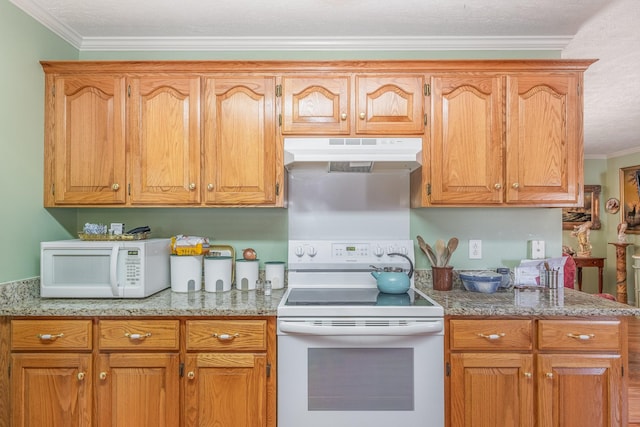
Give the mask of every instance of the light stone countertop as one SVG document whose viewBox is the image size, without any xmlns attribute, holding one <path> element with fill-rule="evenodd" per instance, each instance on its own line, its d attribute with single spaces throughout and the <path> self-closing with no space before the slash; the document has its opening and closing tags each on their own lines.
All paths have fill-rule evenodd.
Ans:
<svg viewBox="0 0 640 427">
<path fill-rule="evenodd" d="M 39 279 L 35 278 L 27 280 L 0 285 L 0 316 L 276 316 L 277 307 L 286 289 L 274 290 L 270 298 L 258 295 L 253 291 L 241 291 L 233 290 L 221 293 L 210 293 L 203 291 L 188 293 L 176 293 L 168 289 L 143 299 L 56 299 L 39 297 Z M 563 289 L 563 296 L 548 291 L 511 289 L 490 294 L 471 293 L 464 290 L 459 282 L 455 283 L 452 291 L 435 291 L 431 288 L 430 271 L 417 271 L 416 287 L 442 305 L 446 315 L 481 316 L 615 316 L 640 315 L 640 308 L 612 301 L 572 289 Z"/>
</svg>

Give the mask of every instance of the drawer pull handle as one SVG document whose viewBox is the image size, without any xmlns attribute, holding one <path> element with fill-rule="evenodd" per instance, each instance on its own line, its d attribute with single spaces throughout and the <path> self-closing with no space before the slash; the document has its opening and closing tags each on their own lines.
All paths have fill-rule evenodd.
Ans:
<svg viewBox="0 0 640 427">
<path fill-rule="evenodd" d="M 590 340 L 594 338 L 595 338 L 595 334 L 578 334 L 569 333 L 567 336 L 574 339 L 582 340 L 587 341 L 585 340 Z"/>
<path fill-rule="evenodd" d="M 546 377 L 550 379 L 553 379 L 554 378 L 554 374 L 551 372 L 549 372 L 545 374 Z"/>
<path fill-rule="evenodd" d="M 530 372 L 525 372 L 524 374 L 525 378 L 529 379 L 532 378 L 532 373 Z"/>
<path fill-rule="evenodd" d="M 215 333 L 211 336 L 221 341 L 231 341 L 240 336 L 239 332 L 232 335 L 230 334 L 219 334 Z"/>
<path fill-rule="evenodd" d="M 125 333 L 125 337 L 129 338 L 131 340 L 144 340 L 149 337 L 153 336 L 152 335 L 150 332 L 144 333 L 146 334 L 132 333 L 127 333 L 129 332 Z"/>
<path fill-rule="evenodd" d="M 100 380 L 106 380 L 107 376 L 107 373 L 105 372 L 100 372 L 99 377 Z"/>
<path fill-rule="evenodd" d="M 491 334 L 485 334 L 479 333 L 478 336 L 484 338 L 488 340 L 497 340 L 505 336 L 506 335 L 505 333 Z"/>
<path fill-rule="evenodd" d="M 193 380 L 195 377 L 195 373 L 193 371 L 189 371 L 187 374 L 187 378 L 190 380 Z"/>
<path fill-rule="evenodd" d="M 79 381 L 83 381 L 85 377 L 85 373 L 84 372 L 80 372 L 77 374 L 77 378 Z"/>
<path fill-rule="evenodd" d="M 45 341 L 54 341 L 58 339 L 64 337 L 64 334 L 62 333 L 58 333 L 60 334 L 40 334 L 37 336 L 40 340 Z"/>
</svg>

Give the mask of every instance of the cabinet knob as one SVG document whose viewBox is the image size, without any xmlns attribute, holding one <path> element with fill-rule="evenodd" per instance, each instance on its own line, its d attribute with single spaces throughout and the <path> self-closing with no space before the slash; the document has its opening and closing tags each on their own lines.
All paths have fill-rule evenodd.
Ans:
<svg viewBox="0 0 640 427">
<path fill-rule="evenodd" d="M 216 338 L 221 341 L 231 341 L 240 336 L 240 333 L 230 334 L 225 333 L 221 334 L 214 333 L 213 332 L 212 337 Z"/>
<path fill-rule="evenodd" d="M 552 379 L 554 376 L 555 375 L 551 372 L 549 372 L 545 374 L 546 378 Z"/>
<path fill-rule="evenodd" d="M 366 116 L 367 115 L 363 112 L 362 111 L 359 115 L 359 118 L 362 120 L 364 120 Z"/>
<path fill-rule="evenodd" d="M 195 190 L 196 188 L 196 184 L 192 182 L 193 183 L 188 184 L 190 185 L 188 186 L 189 190 Z"/>
<path fill-rule="evenodd" d="M 488 340 L 497 340 L 505 336 L 506 335 L 505 333 L 489 334 L 485 334 L 479 333 L 478 336 L 484 338 Z"/>
<path fill-rule="evenodd" d="M 147 338 L 152 336 L 153 335 L 149 332 L 141 334 L 139 333 L 128 333 L 128 332 L 123 335 L 131 340 L 137 340 L 135 341 L 144 340 Z"/>
<path fill-rule="evenodd" d="M 77 378 L 79 381 L 83 381 L 85 377 L 85 373 L 84 372 L 80 372 L 77 374 Z"/>
<path fill-rule="evenodd" d="M 340 116 L 341 120 L 343 120 L 343 121 L 347 119 L 347 115 L 346 113 L 342 113 Z"/>
<path fill-rule="evenodd" d="M 100 372 L 99 377 L 100 380 L 105 380 L 107 377 L 107 373 L 105 372 Z"/>
<path fill-rule="evenodd" d="M 595 334 L 578 334 L 568 333 L 567 336 L 574 339 L 581 340 L 585 340 L 583 341 L 589 340 L 595 338 Z"/>
<path fill-rule="evenodd" d="M 532 373 L 530 372 L 525 372 L 524 374 L 525 378 L 529 379 L 532 378 Z"/>
<path fill-rule="evenodd" d="M 58 333 L 60 334 L 38 334 L 37 336 L 40 340 L 45 341 L 54 341 L 60 338 L 64 337 L 64 334 L 62 333 Z"/>
<path fill-rule="evenodd" d="M 210 183 L 207 186 L 207 190 L 210 191 L 212 191 L 214 189 L 214 185 Z"/>
<path fill-rule="evenodd" d="M 494 187 L 496 190 L 500 190 L 502 187 L 503 186 L 499 183 L 496 183 L 494 186 Z"/>
<path fill-rule="evenodd" d="M 193 371 L 189 371 L 187 374 L 187 378 L 190 380 L 193 380 L 195 377 L 195 373 Z"/>
<path fill-rule="evenodd" d="M 515 182 L 517 183 L 513 183 L 512 186 L 512 188 L 517 190 L 519 187 L 519 183 Z"/>
<path fill-rule="evenodd" d="M 114 183 L 113 185 L 112 183 L 112 190 L 114 191 L 118 191 L 120 187 L 118 183 Z"/>
</svg>

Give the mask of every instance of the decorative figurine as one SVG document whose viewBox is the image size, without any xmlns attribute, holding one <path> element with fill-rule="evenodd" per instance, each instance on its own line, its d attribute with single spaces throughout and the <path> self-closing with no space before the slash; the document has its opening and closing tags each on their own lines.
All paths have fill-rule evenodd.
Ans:
<svg viewBox="0 0 640 427">
<path fill-rule="evenodd" d="M 625 233 L 627 229 L 628 225 L 626 222 L 621 222 L 617 227 L 618 236 L 617 237 L 618 243 L 627 243 L 627 236 Z"/>
<path fill-rule="evenodd" d="M 592 246 L 590 242 L 590 235 L 592 223 L 591 221 L 587 221 L 579 226 L 574 226 L 574 229 L 571 233 L 572 236 L 577 237 L 578 241 L 577 257 L 591 257 L 591 252 Z"/>
</svg>

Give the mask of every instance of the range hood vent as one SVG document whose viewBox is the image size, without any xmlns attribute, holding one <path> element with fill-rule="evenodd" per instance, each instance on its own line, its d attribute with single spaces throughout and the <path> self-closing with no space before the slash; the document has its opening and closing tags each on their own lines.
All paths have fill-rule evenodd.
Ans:
<svg viewBox="0 0 640 427">
<path fill-rule="evenodd" d="M 305 169 L 318 170 L 329 172 L 350 172 L 369 173 L 393 170 L 400 170 L 413 171 L 421 166 L 422 156 L 422 138 L 392 138 L 285 138 L 284 143 L 285 156 L 284 161 L 287 170 Z"/>
</svg>

